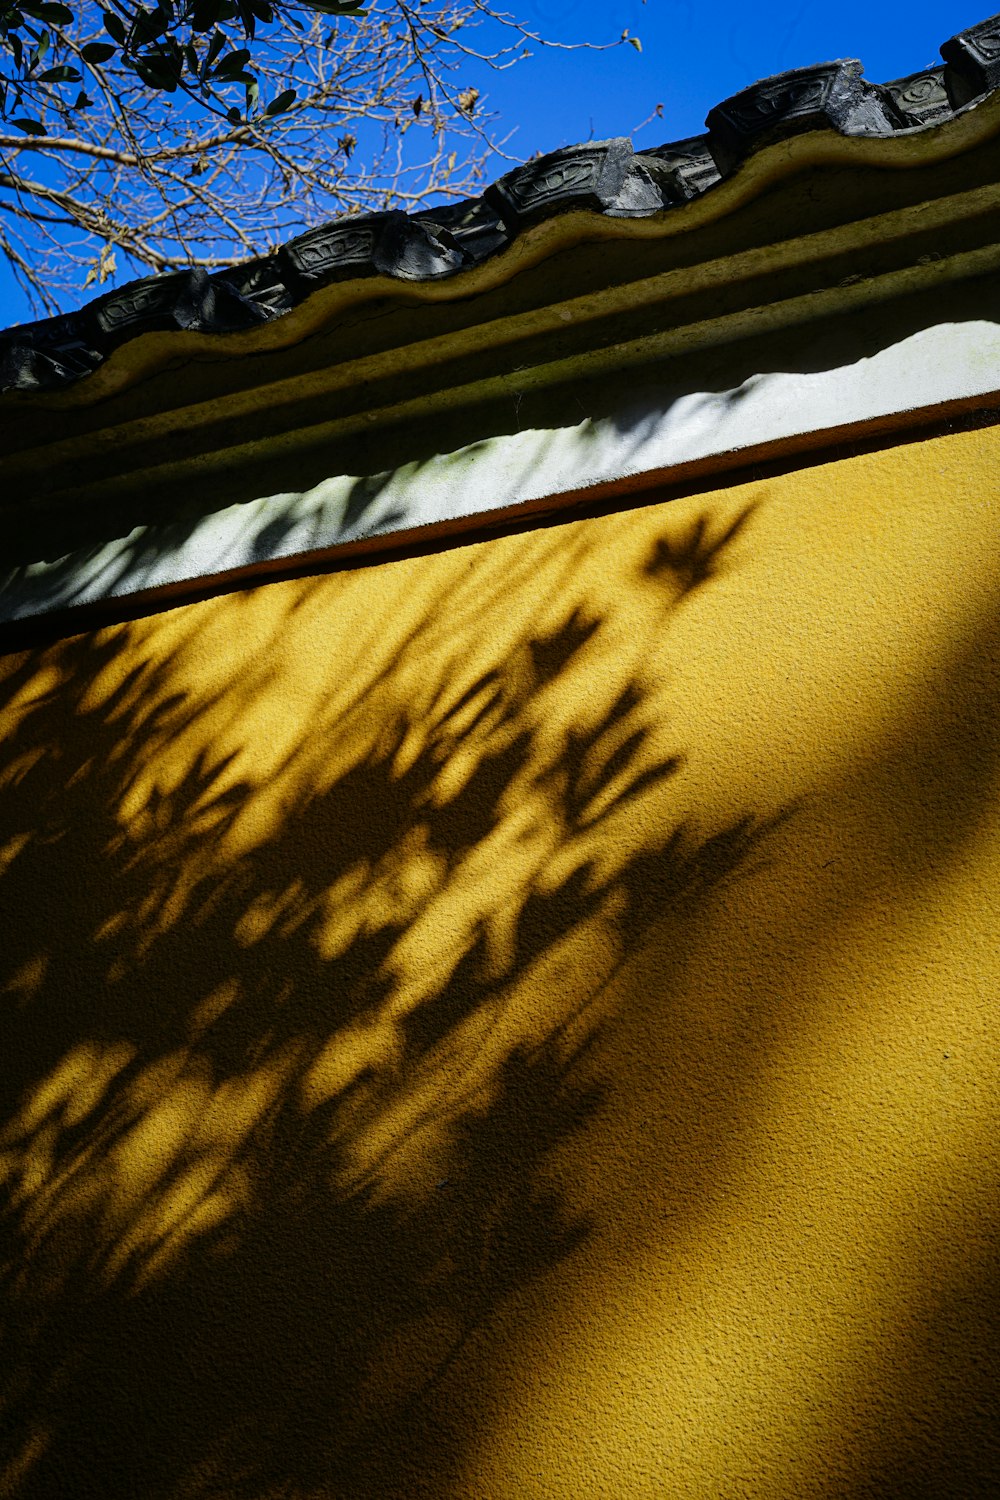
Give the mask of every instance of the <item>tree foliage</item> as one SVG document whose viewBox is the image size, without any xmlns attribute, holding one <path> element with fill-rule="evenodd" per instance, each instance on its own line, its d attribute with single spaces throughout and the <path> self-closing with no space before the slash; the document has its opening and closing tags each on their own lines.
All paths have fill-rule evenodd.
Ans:
<svg viewBox="0 0 1000 1500">
<path fill-rule="evenodd" d="M 523 60 L 534 46 L 558 46 L 482 0 L 376 0 L 365 10 L 359 0 L 161 0 L 151 7 L 125 0 L 0 0 L 0 247 L 37 311 L 54 312 L 90 288 L 129 275 L 193 266 L 218 267 L 263 251 L 332 216 L 392 207 L 415 209 L 435 196 L 457 199 L 477 190 L 486 157 L 498 148 L 495 123 L 475 80 Z"/>
</svg>

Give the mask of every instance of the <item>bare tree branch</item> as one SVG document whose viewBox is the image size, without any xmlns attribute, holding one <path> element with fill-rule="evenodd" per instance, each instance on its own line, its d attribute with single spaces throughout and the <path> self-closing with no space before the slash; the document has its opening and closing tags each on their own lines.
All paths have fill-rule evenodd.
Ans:
<svg viewBox="0 0 1000 1500">
<path fill-rule="evenodd" d="M 512 161 L 481 88 L 489 73 L 520 62 L 527 47 L 559 46 L 483 0 L 377 0 L 360 16 L 319 15 L 293 0 L 273 8 L 264 0 L 240 0 L 253 25 L 243 38 L 232 19 L 176 49 L 187 77 L 151 89 L 123 44 L 112 58 L 106 15 L 96 0 L 69 0 L 77 25 L 63 32 L 53 24 L 45 57 L 29 69 L 22 50 L 20 78 L 7 70 L 5 118 L 10 121 L 0 143 L 0 247 L 37 311 L 77 303 L 84 288 L 185 265 L 222 266 L 274 248 L 292 236 L 333 217 L 459 199 L 477 193 L 490 155 Z M 151 25 L 123 0 L 110 0 L 126 38 Z M 82 87 L 45 84 L 43 64 L 84 76 Z M 195 0 L 175 0 L 170 14 L 189 24 Z M 237 0 L 196 0 L 231 11 Z M 36 10 L 61 11 L 51 0 L 33 0 Z M 271 16 L 254 42 L 254 17 Z M 265 112 L 272 101 L 284 104 L 272 117 Z M 35 115 L 17 124 L 29 106 Z"/>
</svg>

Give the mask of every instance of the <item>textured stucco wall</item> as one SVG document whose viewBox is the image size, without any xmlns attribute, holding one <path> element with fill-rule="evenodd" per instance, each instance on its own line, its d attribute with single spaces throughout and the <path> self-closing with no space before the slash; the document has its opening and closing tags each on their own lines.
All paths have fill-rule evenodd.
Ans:
<svg viewBox="0 0 1000 1500">
<path fill-rule="evenodd" d="M 436 1498 L 992 1496 L 1000 1466 L 998 1315 L 1000 771 L 1000 428 L 900 446 L 761 482 L 332 576 L 269 585 L 0 660 L 0 863 L 5 1316 L 0 1324 L 1 1492 L 19 1497 Z"/>
</svg>

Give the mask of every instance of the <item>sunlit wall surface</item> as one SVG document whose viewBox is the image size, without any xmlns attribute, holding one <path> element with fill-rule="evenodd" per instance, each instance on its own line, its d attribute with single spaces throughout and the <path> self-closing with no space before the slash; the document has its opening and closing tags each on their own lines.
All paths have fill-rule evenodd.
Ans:
<svg viewBox="0 0 1000 1500">
<path fill-rule="evenodd" d="M 261 586 L 0 660 L 4 1290 L 0 1342 L 4 1496 L 301 1500 L 941 1496 L 993 1495 L 997 1473 L 1000 794 L 1000 428 L 953 434 L 719 491 L 333 575 Z"/>
</svg>

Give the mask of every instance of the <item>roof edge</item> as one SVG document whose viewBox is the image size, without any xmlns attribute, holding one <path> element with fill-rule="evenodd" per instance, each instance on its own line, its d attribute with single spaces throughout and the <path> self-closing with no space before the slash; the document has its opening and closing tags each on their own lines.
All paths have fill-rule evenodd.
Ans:
<svg viewBox="0 0 1000 1500">
<path fill-rule="evenodd" d="M 868 83 L 856 59 L 818 64 L 759 81 L 708 112 L 708 134 L 638 152 L 626 138 L 571 147 L 529 162 L 492 183 L 480 198 L 409 215 L 393 212 L 337 220 L 299 236 L 273 254 L 213 274 L 195 270 L 145 278 L 99 298 L 78 311 L 0 333 L 0 386 L 4 406 L 78 407 L 106 399 L 181 358 L 230 358 L 293 345 L 327 325 L 349 307 L 388 296 L 420 302 L 451 301 L 497 287 L 566 246 L 590 240 L 658 238 L 689 231 L 732 213 L 782 179 L 817 165 L 875 165 L 897 170 L 948 159 L 1000 133 L 1000 21 L 999 14 L 949 39 L 941 48 L 944 64 L 882 85 Z"/>
</svg>

